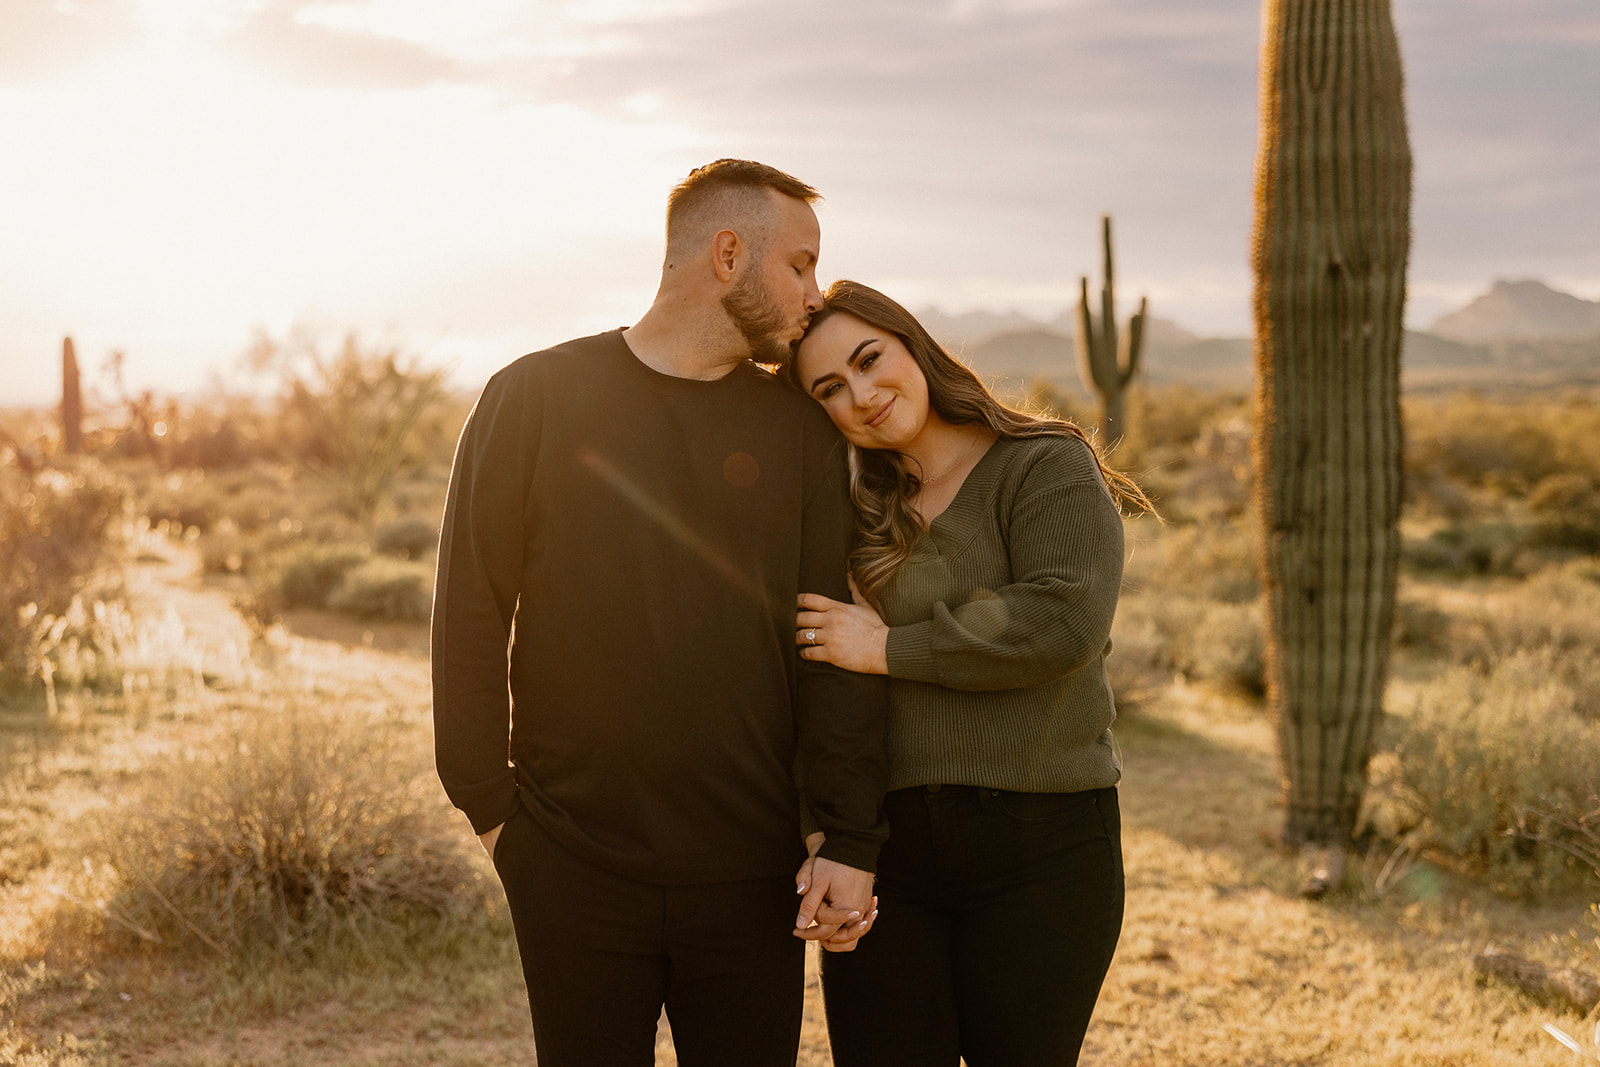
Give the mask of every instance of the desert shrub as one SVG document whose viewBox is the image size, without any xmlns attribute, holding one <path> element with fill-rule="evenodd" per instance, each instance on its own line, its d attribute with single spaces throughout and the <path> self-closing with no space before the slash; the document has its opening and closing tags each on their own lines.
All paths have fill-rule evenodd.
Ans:
<svg viewBox="0 0 1600 1067">
<path fill-rule="evenodd" d="M 0 684 L 28 683 L 38 670 L 37 647 L 43 619 L 66 613 L 76 595 L 120 560 L 128 497 L 126 484 L 91 461 L 66 469 L 45 469 L 26 474 L 20 467 L 0 466 Z"/>
<path fill-rule="evenodd" d="M 1525 525 L 1502 520 L 1453 522 L 1435 530 L 1425 539 L 1407 539 L 1402 546 L 1402 560 L 1415 570 L 1478 576 L 1518 576 L 1531 568 L 1532 562 L 1526 553 L 1530 543 L 1530 531 Z"/>
<path fill-rule="evenodd" d="M 1485 669 L 1522 651 L 1538 649 L 1552 653 L 1551 669 L 1581 690 L 1592 684 L 1582 680 L 1594 671 L 1595 658 L 1600 655 L 1600 584 L 1593 576 L 1600 566 L 1591 561 L 1581 560 L 1543 570 L 1509 592 L 1484 605 L 1459 614 L 1453 627 L 1451 653 L 1456 662 Z"/>
<path fill-rule="evenodd" d="M 1229 434 L 1235 426 L 1244 426 L 1248 446 L 1248 420 L 1251 402 L 1246 394 L 1221 390 L 1206 390 L 1183 384 L 1141 386 L 1131 391 L 1128 397 L 1131 418 L 1130 441 L 1142 448 L 1187 448 L 1221 427 Z"/>
<path fill-rule="evenodd" d="M 354 335 L 348 335 L 337 351 L 327 351 L 319 339 L 302 329 L 282 344 L 264 335 L 258 338 L 251 357 L 256 369 L 275 371 L 284 389 L 279 406 L 279 443 L 287 460 L 320 473 L 335 489 L 338 504 L 352 517 L 371 518 L 401 470 L 424 463 L 439 449 L 436 441 L 421 444 L 416 430 L 439 427 L 425 416 L 443 397 L 443 371 L 429 371 L 392 349 L 387 352 L 364 349 Z"/>
<path fill-rule="evenodd" d="M 1443 519 L 1460 523 L 1483 509 L 1483 503 L 1476 494 L 1437 471 L 1405 479 L 1403 507 L 1406 513 L 1414 517 Z"/>
<path fill-rule="evenodd" d="M 435 518 L 418 515 L 407 515 L 400 518 L 379 524 L 374 532 L 373 543 L 376 551 L 403 559 L 420 559 L 435 551 L 440 528 Z"/>
<path fill-rule="evenodd" d="M 1152 677 L 1178 677 L 1209 684 L 1257 698 L 1265 693 L 1265 630 L 1260 603 L 1223 603 L 1180 596 L 1140 595 L 1123 599 L 1113 631 L 1113 655 L 1107 665 L 1120 679 L 1126 677 L 1144 688 Z"/>
<path fill-rule="evenodd" d="M 328 598 L 329 608 L 362 618 L 398 621 L 426 621 L 431 613 L 432 601 L 433 567 L 421 563 L 380 557 L 369 560 L 350 570 L 341 584 Z"/>
<path fill-rule="evenodd" d="M 1556 676 L 1554 651 L 1543 649 L 1517 653 L 1486 671 L 1455 667 L 1422 690 L 1411 714 L 1398 718 L 1395 744 L 1401 803 L 1410 809 L 1421 844 L 1454 857 L 1466 867 L 1487 875 L 1506 889 L 1538 889 L 1576 869 L 1570 854 L 1542 843 L 1541 838 L 1560 833 L 1560 819 L 1583 815 L 1600 785 L 1600 722 L 1586 721 L 1578 712 L 1576 693 Z"/>
<path fill-rule="evenodd" d="M 225 514 L 224 498 L 215 478 L 209 480 L 204 470 L 170 472 L 144 490 L 137 505 L 154 527 L 162 524 L 182 530 L 193 529 L 202 533 L 211 529 Z"/>
<path fill-rule="evenodd" d="M 104 908 L 118 930 L 132 930 L 167 945 L 208 947 L 224 953 L 295 946 L 344 930 L 369 931 L 413 913 L 448 914 L 477 878 L 425 762 L 416 758 L 415 738 L 403 722 L 327 707 L 323 702 L 246 710 L 236 715 L 211 746 L 182 754 L 109 818 L 100 856 L 118 875 L 119 888 Z"/>
<path fill-rule="evenodd" d="M 1492 400 L 1476 394 L 1408 400 L 1405 404 L 1407 435 L 1406 464 L 1408 482 L 1425 485 L 1442 481 L 1521 498 L 1552 473 L 1577 473 L 1600 479 L 1600 461 L 1591 444 L 1600 434 L 1600 409 L 1589 396 L 1574 393 L 1554 398 L 1546 396 L 1513 400 Z"/>
<path fill-rule="evenodd" d="M 247 619 L 261 626 L 269 625 L 285 611 L 296 608 L 327 608 L 335 594 L 340 590 L 348 574 L 369 560 L 372 555 L 364 546 L 344 543 L 296 542 L 274 555 L 271 560 L 254 568 L 248 590 L 235 604 Z"/>
<path fill-rule="evenodd" d="M 1178 596 L 1231 603 L 1253 601 L 1260 596 L 1259 547 L 1253 519 L 1243 517 L 1199 523 L 1169 524 L 1152 544 L 1136 543 L 1129 570 L 1138 586 L 1166 597 Z M 1141 553 L 1153 557 L 1142 561 Z"/>
<path fill-rule="evenodd" d="M 1588 474 L 1565 472 L 1546 476 L 1533 489 L 1528 498 L 1528 509 L 1535 519 L 1534 539 L 1540 544 L 1588 553 L 1600 552 L 1600 485 Z"/>
<path fill-rule="evenodd" d="M 168 450 L 169 462 L 175 467 L 217 471 L 246 466 L 272 455 L 271 433 L 267 413 L 259 402 L 246 398 L 215 396 L 200 403 L 182 405 L 170 428 Z"/>
<path fill-rule="evenodd" d="M 1211 603 L 1204 606 L 1186 645 L 1178 648 L 1178 668 L 1191 678 L 1212 683 L 1249 696 L 1261 697 L 1266 691 L 1265 663 L 1266 647 L 1265 625 L 1261 605 L 1253 603 Z"/>
<path fill-rule="evenodd" d="M 1452 620 L 1449 614 L 1417 598 L 1401 594 L 1396 597 L 1393 640 L 1396 647 L 1437 654 L 1449 652 Z"/>
</svg>

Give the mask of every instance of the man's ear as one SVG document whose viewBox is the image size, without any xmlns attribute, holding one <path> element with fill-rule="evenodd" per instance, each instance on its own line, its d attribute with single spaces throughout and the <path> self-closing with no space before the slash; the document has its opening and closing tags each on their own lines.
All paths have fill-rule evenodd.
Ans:
<svg viewBox="0 0 1600 1067">
<path fill-rule="evenodd" d="M 740 262 L 746 255 L 746 250 L 738 234 L 730 229 L 724 229 L 717 232 L 712 239 L 712 254 L 713 268 L 719 281 L 726 283 L 732 281 Z"/>
</svg>

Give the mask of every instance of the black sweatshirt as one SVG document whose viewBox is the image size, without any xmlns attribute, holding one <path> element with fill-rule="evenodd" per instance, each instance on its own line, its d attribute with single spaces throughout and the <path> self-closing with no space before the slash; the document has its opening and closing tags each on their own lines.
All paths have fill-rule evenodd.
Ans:
<svg viewBox="0 0 1600 1067">
<path fill-rule="evenodd" d="M 796 597 L 800 590 L 847 600 L 846 560 L 853 529 L 842 440 L 818 405 L 749 362 L 713 382 L 662 375 L 638 360 L 617 330 L 525 356 L 492 376 L 470 416 L 458 446 L 441 534 L 432 634 L 436 762 L 445 790 L 480 834 L 508 819 L 520 799 L 549 832 L 575 852 L 625 876 L 662 885 L 737 880 L 792 873 L 801 857 L 796 778 L 827 840 L 823 856 L 870 871 L 887 828 L 880 816 L 886 681 L 801 660 L 794 645 Z"/>
</svg>

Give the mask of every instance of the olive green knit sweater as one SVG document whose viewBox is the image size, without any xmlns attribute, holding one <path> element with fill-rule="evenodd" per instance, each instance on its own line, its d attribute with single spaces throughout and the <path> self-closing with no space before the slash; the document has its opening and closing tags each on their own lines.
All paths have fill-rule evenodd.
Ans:
<svg viewBox="0 0 1600 1067">
<path fill-rule="evenodd" d="M 891 700 L 888 740 L 891 788 L 937 783 L 975 785 L 1016 791 L 1069 792 L 1116 785 L 1121 770 L 1110 729 L 1116 711 L 1104 668 L 1123 569 L 1123 526 L 1087 444 L 1070 436 L 998 441 L 977 464 L 946 511 L 937 516 L 879 597 L 886 624 Z"/>
</svg>

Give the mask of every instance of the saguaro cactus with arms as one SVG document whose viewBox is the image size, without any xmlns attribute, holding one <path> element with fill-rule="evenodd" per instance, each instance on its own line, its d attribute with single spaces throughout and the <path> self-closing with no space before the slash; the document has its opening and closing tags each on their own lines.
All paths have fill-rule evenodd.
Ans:
<svg viewBox="0 0 1600 1067">
<path fill-rule="evenodd" d="M 1126 391 L 1139 365 L 1147 303 L 1141 296 L 1139 309 L 1130 320 L 1127 331 L 1120 340 L 1114 307 L 1114 275 L 1110 215 L 1102 217 L 1104 283 L 1101 292 L 1101 310 L 1098 319 L 1091 313 L 1087 276 L 1080 277 L 1080 298 L 1077 308 L 1076 348 L 1080 377 L 1085 387 L 1098 395 L 1101 403 L 1101 441 L 1112 445 L 1126 433 Z"/>
</svg>

